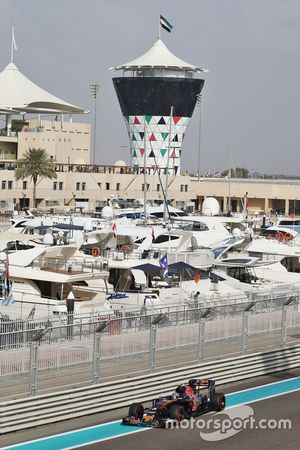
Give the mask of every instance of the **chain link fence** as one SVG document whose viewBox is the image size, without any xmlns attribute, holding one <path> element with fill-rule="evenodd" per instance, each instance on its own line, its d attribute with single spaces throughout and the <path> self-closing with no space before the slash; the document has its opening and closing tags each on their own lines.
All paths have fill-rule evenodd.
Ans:
<svg viewBox="0 0 300 450">
<path fill-rule="evenodd" d="M 300 305 L 299 296 L 289 294 L 278 296 L 272 294 L 267 298 L 263 296 L 253 296 L 251 300 L 229 304 L 212 303 L 208 306 L 197 308 L 186 307 L 160 308 L 156 310 L 120 311 L 111 316 L 89 316 L 67 315 L 52 319 L 38 320 L 0 321 L 0 354 L 1 398 L 40 393 L 105 381 L 187 365 L 196 364 L 204 360 L 227 357 L 233 355 L 273 348 L 284 347 L 300 340 Z"/>
</svg>

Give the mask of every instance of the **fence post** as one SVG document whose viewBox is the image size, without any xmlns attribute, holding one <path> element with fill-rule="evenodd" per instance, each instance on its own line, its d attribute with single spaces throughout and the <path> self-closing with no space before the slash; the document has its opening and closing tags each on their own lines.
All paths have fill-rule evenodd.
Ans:
<svg viewBox="0 0 300 450">
<path fill-rule="evenodd" d="M 151 324 L 150 326 L 149 345 L 149 372 L 150 374 L 155 372 L 155 368 L 156 348 L 156 343 L 157 325 L 155 324 Z"/>
<path fill-rule="evenodd" d="M 287 307 L 288 306 L 284 305 L 282 307 L 282 311 L 281 330 L 281 348 L 284 349 L 286 345 L 287 329 Z"/>
<path fill-rule="evenodd" d="M 101 333 L 107 328 L 110 323 L 110 320 L 106 320 L 102 322 L 94 329 L 93 342 L 93 356 L 92 360 L 93 380 L 93 384 L 97 384 L 99 382 L 100 374 L 100 369 L 101 347 Z"/>
<path fill-rule="evenodd" d="M 241 349 L 241 353 L 243 356 L 246 352 L 247 348 L 247 342 L 248 328 L 249 320 L 248 322 L 249 312 L 247 311 L 243 311 L 242 322 L 242 340 Z"/>
<path fill-rule="evenodd" d="M 30 346 L 30 378 L 29 395 L 33 397 L 36 393 L 37 387 L 37 372 L 38 352 L 38 346 L 39 342 L 37 341 L 31 341 Z"/>
<path fill-rule="evenodd" d="M 249 313 L 251 309 L 255 306 L 256 302 L 252 301 L 246 307 L 243 311 L 242 322 L 241 351 L 242 356 L 246 353 L 247 347 L 247 338 L 249 331 L 250 318 Z"/>
<path fill-rule="evenodd" d="M 97 384 L 99 383 L 100 369 L 100 360 L 101 350 L 100 346 L 101 342 L 101 333 L 97 332 L 94 333 L 93 346 L 93 384 Z"/>
<path fill-rule="evenodd" d="M 203 362 L 204 357 L 204 353 L 205 335 L 205 317 L 200 317 L 199 323 L 198 340 L 198 363 L 200 364 L 202 360 Z"/>
</svg>

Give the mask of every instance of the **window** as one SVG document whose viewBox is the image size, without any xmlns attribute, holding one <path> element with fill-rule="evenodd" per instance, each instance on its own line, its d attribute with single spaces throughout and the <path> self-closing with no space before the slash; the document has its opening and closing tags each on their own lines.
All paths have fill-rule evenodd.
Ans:
<svg viewBox="0 0 300 450">
<path fill-rule="evenodd" d="M 23 181 L 23 185 L 22 189 L 26 190 L 27 188 L 27 181 Z"/>
<path fill-rule="evenodd" d="M 82 189 L 83 191 L 86 190 L 86 182 L 82 182 Z"/>
<path fill-rule="evenodd" d="M 168 242 L 169 240 L 172 241 L 179 239 L 179 236 L 171 235 L 166 235 L 162 234 L 164 235 L 160 235 L 155 239 L 154 243 L 157 244 Z"/>
<path fill-rule="evenodd" d="M 157 190 L 159 193 L 160 189 L 160 184 L 157 184 Z"/>
<path fill-rule="evenodd" d="M 59 190 L 63 190 L 63 182 L 59 182 Z"/>
<path fill-rule="evenodd" d="M 147 183 L 146 185 L 146 189 L 148 191 L 150 187 L 150 184 Z M 144 191 L 145 190 L 145 186 L 143 183 L 142 185 L 142 191 Z"/>
<path fill-rule="evenodd" d="M 80 182 L 76 182 L 76 190 L 80 190 Z"/>
<path fill-rule="evenodd" d="M 184 185 L 180 185 L 180 192 L 183 192 L 184 190 Z"/>
<path fill-rule="evenodd" d="M 8 189 L 11 190 L 13 186 L 13 181 L 9 180 L 8 183 Z"/>
<path fill-rule="evenodd" d="M 102 185 L 100 181 L 98 184 L 98 186 L 101 190 L 102 189 Z"/>
<path fill-rule="evenodd" d="M 1 188 L 5 190 L 6 188 L 6 181 L 2 181 L 1 186 Z"/>
<path fill-rule="evenodd" d="M 188 192 L 188 185 L 185 185 L 185 192 Z"/>
<path fill-rule="evenodd" d="M 106 185 L 106 190 L 110 190 L 110 183 L 107 182 Z"/>
<path fill-rule="evenodd" d="M 53 182 L 53 190 L 57 190 L 57 185 L 59 184 L 57 182 Z"/>
<path fill-rule="evenodd" d="M 116 183 L 116 190 L 119 191 L 120 189 L 120 183 Z"/>
</svg>

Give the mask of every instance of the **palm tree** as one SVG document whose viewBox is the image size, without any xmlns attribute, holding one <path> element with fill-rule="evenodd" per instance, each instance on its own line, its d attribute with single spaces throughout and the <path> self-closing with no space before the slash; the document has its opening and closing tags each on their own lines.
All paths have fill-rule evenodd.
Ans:
<svg viewBox="0 0 300 450">
<path fill-rule="evenodd" d="M 26 178 L 31 178 L 33 185 L 33 203 L 35 208 L 37 208 L 36 190 L 37 182 L 39 177 L 52 179 L 58 177 L 55 171 L 53 162 L 47 153 L 45 149 L 41 148 L 29 148 L 25 153 L 23 158 L 17 160 L 17 168 L 15 171 L 15 179 L 18 180 Z"/>
</svg>

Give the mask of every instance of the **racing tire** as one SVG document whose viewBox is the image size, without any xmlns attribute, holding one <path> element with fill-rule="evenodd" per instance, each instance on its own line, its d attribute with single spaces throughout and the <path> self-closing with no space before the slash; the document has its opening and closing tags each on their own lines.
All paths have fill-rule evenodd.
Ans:
<svg viewBox="0 0 300 450">
<path fill-rule="evenodd" d="M 181 405 L 173 405 L 170 407 L 170 411 L 169 418 L 173 420 L 178 420 L 176 421 L 181 422 L 186 416 L 184 409 Z"/>
<path fill-rule="evenodd" d="M 144 408 L 142 404 L 140 403 L 132 403 L 129 408 L 129 412 L 128 416 L 131 417 L 133 417 L 137 419 L 142 419 L 143 417 L 144 412 Z"/>
<path fill-rule="evenodd" d="M 224 410 L 226 406 L 226 402 L 225 395 L 222 393 L 216 393 L 211 396 L 210 401 L 212 410 L 216 411 L 220 411 Z"/>
</svg>

